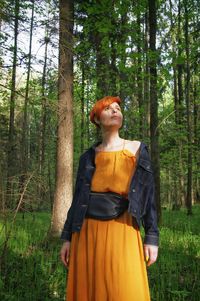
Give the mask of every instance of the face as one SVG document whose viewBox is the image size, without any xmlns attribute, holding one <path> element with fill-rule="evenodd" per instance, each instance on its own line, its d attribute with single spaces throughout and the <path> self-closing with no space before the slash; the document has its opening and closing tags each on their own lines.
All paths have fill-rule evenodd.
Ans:
<svg viewBox="0 0 200 301">
<path fill-rule="evenodd" d="M 101 128 L 102 127 L 115 127 L 119 128 L 122 126 L 123 116 L 121 112 L 121 109 L 118 103 L 116 102 L 114 102 L 104 108 L 101 113 L 99 120 Z"/>
</svg>

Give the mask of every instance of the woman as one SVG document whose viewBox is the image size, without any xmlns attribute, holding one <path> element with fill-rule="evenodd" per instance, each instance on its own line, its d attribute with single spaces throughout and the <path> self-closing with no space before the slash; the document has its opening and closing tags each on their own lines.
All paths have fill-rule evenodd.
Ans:
<svg viewBox="0 0 200 301">
<path fill-rule="evenodd" d="M 123 117 L 120 106 L 120 97 L 107 96 L 96 102 L 90 114 L 90 120 L 102 130 L 102 142 L 98 143 L 85 152 L 80 158 L 74 196 L 64 227 L 61 238 L 65 240 L 61 249 L 61 259 L 64 265 L 69 268 L 67 287 L 67 301 L 146 301 L 150 300 L 145 261 L 148 267 L 156 261 L 158 250 L 158 233 L 154 197 L 154 182 L 150 159 L 146 145 L 142 142 L 122 139 L 119 135 L 119 130 L 122 125 Z M 144 245 L 142 243 L 139 228 L 142 221 L 145 230 Z"/>
</svg>

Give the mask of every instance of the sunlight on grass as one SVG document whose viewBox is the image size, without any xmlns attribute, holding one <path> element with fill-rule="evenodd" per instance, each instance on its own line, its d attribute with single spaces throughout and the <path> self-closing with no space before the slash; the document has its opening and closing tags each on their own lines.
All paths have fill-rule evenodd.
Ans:
<svg viewBox="0 0 200 301">
<path fill-rule="evenodd" d="M 65 300 L 66 271 L 60 262 L 59 257 L 59 250 L 62 242 L 59 239 L 51 241 L 45 239 L 50 223 L 50 213 L 34 213 L 18 214 L 17 218 L 12 228 L 7 251 L 4 257 L 2 258 L 0 284 L 0 300 L 8 301 L 59 300 Z M 160 227 L 160 240 L 159 257 L 157 263 L 148 269 L 148 274 L 152 301 L 200 301 L 200 295 L 199 283 L 200 267 L 199 261 L 200 255 L 199 221 L 200 211 L 200 205 L 193 208 L 194 216 L 187 216 L 185 210 L 175 211 L 167 210 L 163 211 L 162 225 Z M 2 253 L 5 235 L 9 230 L 11 226 L 12 216 L 7 219 L 5 226 L 5 219 L 0 217 L 0 252 Z"/>
</svg>

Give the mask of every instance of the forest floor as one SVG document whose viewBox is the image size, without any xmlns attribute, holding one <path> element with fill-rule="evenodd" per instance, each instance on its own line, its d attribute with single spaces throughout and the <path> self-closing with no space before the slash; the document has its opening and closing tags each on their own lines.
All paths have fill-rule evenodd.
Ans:
<svg viewBox="0 0 200 301">
<path fill-rule="evenodd" d="M 12 226 L 12 215 L 6 217 L 0 214 L 0 301 L 30 301 L 65 300 L 65 286 L 67 272 L 60 262 L 59 257 L 59 252 L 61 244 L 60 240 L 50 241 L 46 239 L 51 218 L 49 213 L 20 213 Z M 160 227 L 160 240 L 159 257 L 157 263 L 148 268 L 148 274 L 152 301 L 200 301 L 200 287 L 199 283 L 200 267 L 200 242 L 199 229 L 200 205 L 193 206 L 193 216 L 187 216 L 185 208 L 178 211 L 163 210 L 162 217 L 162 224 Z M 10 236 L 6 246 L 5 245 L 6 237 Z"/>
</svg>

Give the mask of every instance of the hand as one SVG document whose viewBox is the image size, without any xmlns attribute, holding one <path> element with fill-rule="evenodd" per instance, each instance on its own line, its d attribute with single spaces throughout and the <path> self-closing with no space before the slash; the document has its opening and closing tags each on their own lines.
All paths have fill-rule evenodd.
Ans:
<svg viewBox="0 0 200 301">
<path fill-rule="evenodd" d="M 65 267 L 68 267 L 69 262 L 70 248 L 70 241 L 65 241 L 67 242 L 64 242 L 61 248 L 60 253 L 60 258 Z"/>
<path fill-rule="evenodd" d="M 147 266 L 149 266 L 154 263 L 157 259 L 158 253 L 158 247 L 153 245 L 144 245 L 144 254 L 146 262 L 147 262 Z"/>
</svg>

